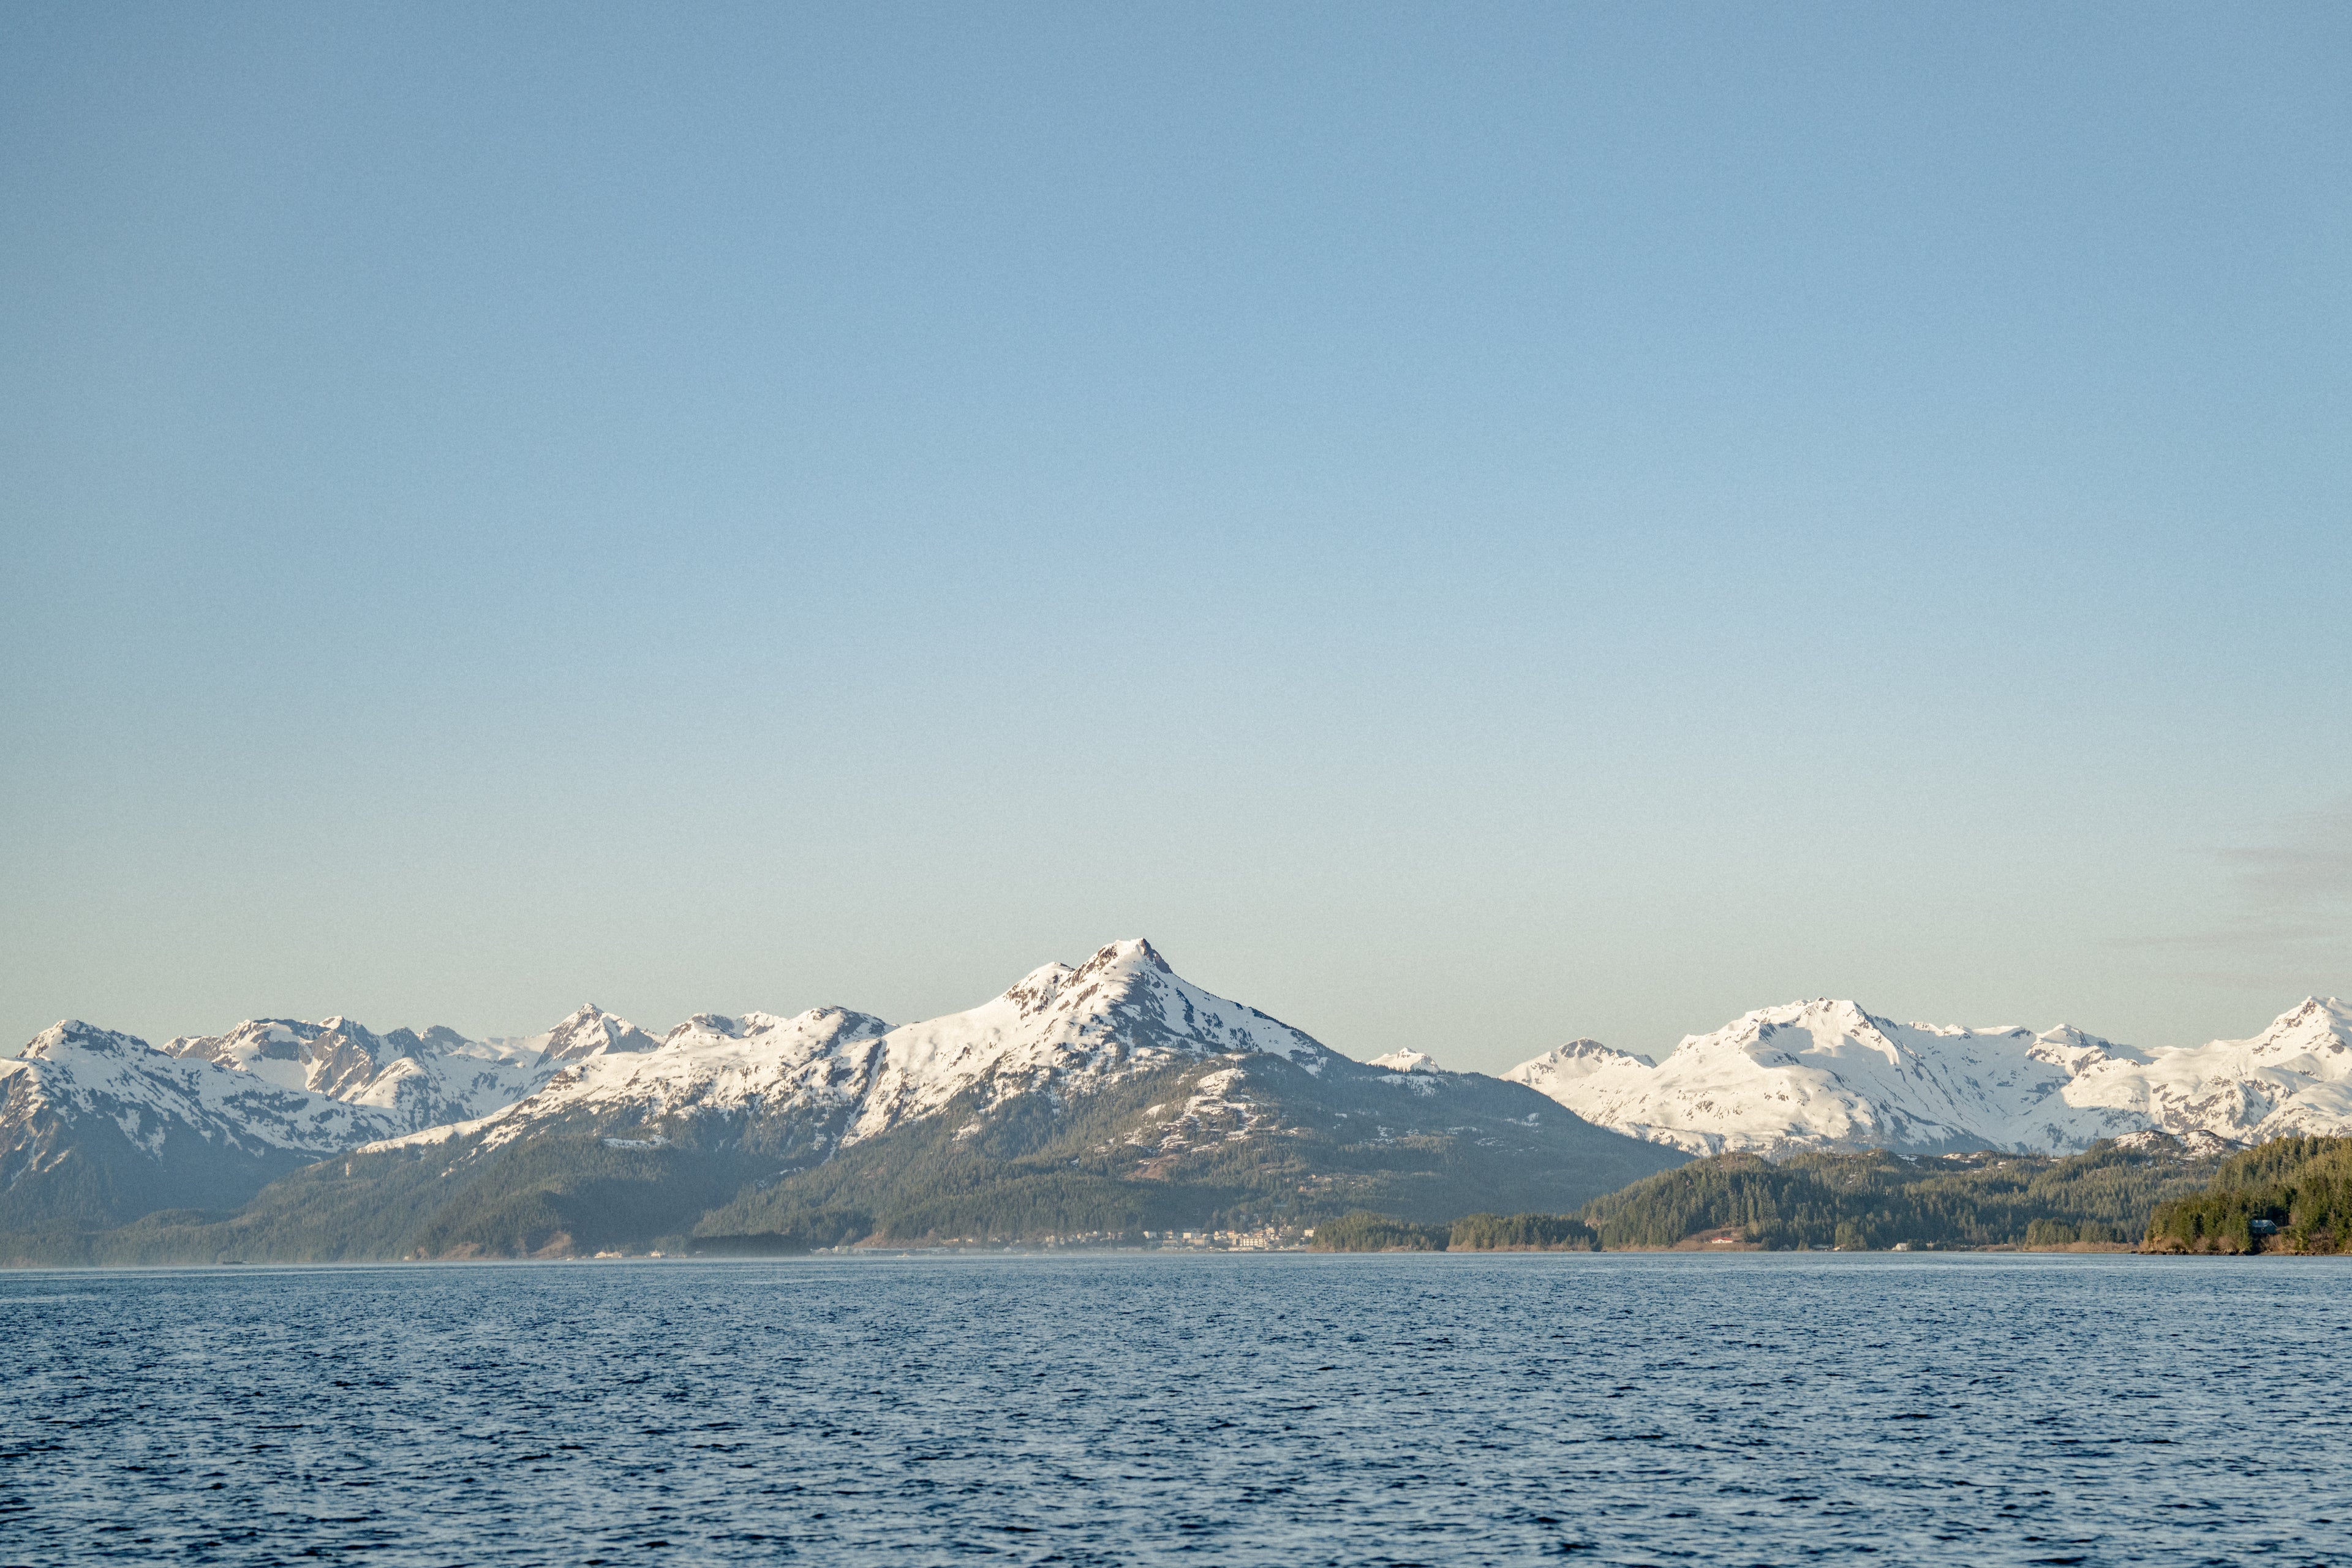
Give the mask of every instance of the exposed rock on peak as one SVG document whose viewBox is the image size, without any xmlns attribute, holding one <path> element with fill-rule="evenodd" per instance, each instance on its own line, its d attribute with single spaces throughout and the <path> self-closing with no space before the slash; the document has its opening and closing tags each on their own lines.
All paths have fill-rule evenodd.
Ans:
<svg viewBox="0 0 2352 1568">
<path fill-rule="evenodd" d="M 20 1059 L 55 1059 L 72 1050 L 105 1055 L 121 1056 L 152 1050 L 147 1042 L 135 1037 L 115 1031 L 100 1028 L 78 1019 L 64 1019 L 37 1035 L 21 1050 Z"/>
<path fill-rule="evenodd" d="M 1031 971 L 1004 993 L 1003 999 L 1013 1003 L 1026 1016 L 1034 1014 L 1051 1005 L 1059 994 L 1062 988 L 1076 973 L 1070 965 L 1054 961 Z"/>
<path fill-rule="evenodd" d="M 607 1014 L 592 1003 L 578 1008 L 551 1030 L 537 1061 L 541 1067 L 601 1054 L 650 1051 L 661 1043 L 626 1020 Z"/>
</svg>

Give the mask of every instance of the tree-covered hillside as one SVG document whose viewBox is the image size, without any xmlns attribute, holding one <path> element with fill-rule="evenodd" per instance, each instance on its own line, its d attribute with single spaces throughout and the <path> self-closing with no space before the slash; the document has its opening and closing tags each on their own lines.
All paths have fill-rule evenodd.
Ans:
<svg viewBox="0 0 2352 1568">
<path fill-rule="evenodd" d="M 2213 1161 L 2189 1158 L 2174 1146 L 2135 1151 L 2109 1142 L 2068 1158 L 2002 1153 L 1906 1156 L 1885 1152 L 1801 1155 L 1777 1164 L 1746 1153 L 1706 1158 L 1589 1204 L 1579 1216 L 1595 1227 L 1605 1247 L 1668 1247 L 1718 1235 L 1769 1248 L 1885 1248 L 1902 1243 L 1945 1247 L 2137 1243 L 2158 1202 L 2198 1189 L 2213 1172 Z"/>
<path fill-rule="evenodd" d="M 2352 1138 L 2296 1137 L 2276 1140 L 2221 1161 L 2204 1191 L 2170 1199 L 2155 1206 L 2147 1242 L 2152 1251 L 2242 1253 L 2266 1250 L 2324 1254 L 2352 1250 Z"/>
</svg>

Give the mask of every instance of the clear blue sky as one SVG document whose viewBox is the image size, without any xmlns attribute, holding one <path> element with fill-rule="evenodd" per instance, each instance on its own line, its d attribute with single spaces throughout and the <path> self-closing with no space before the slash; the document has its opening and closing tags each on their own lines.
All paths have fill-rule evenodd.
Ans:
<svg viewBox="0 0 2352 1568">
<path fill-rule="evenodd" d="M 1406 1045 L 1491 1070 L 1580 1033 L 1653 1051 L 1755 1005 L 1826 992 L 1906 1018 L 2080 1026 L 2150 1046 L 2249 1033 L 2307 992 L 2352 992 L 2352 13 L 2340 6 L 131 6 L 79 4 L 0 10 L 0 1021 L 8 1045 L 67 1014 L 160 1037 L 278 1013 L 524 1033 L 591 997 L 659 1030 L 690 1011 L 853 1005 L 900 1021 L 976 1003 L 1040 962 L 1146 933 L 1189 975 L 1363 1056 Z"/>
</svg>

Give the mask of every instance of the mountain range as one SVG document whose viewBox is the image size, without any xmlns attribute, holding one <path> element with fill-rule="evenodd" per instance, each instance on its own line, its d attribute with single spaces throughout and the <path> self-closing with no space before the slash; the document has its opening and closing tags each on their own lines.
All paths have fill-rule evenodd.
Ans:
<svg viewBox="0 0 2352 1568">
<path fill-rule="evenodd" d="M 1753 1011 L 1709 1034 L 1687 1037 L 1661 1062 L 1580 1038 L 1508 1070 L 1503 1077 L 1535 1089 L 1596 1124 L 1702 1154 L 1884 1149 L 1916 1152 L 1987 1149 L 2042 1153 L 2079 1152 L 2102 1139 L 2148 1131 L 2168 1132 L 2198 1149 L 2221 1150 L 2285 1135 L 2352 1133 L 2352 1005 L 2335 998 L 2308 998 L 2252 1037 L 2186 1048 L 2137 1049 L 2063 1026 L 2044 1031 L 1894 1023 L 1845 1000 L 1817 999 Z"/>
<path fill-rule="evenodd" d="M 1046 964 L 973 1009 L 898 1027 L 851 1009 L 690 1017 L 659 1040 L 592 1007 L 522 1042 L 473 1042 L 445 1029 L 374 1035 L 350 1021 L 259 1021 L 161 1050 L 74 1022 L 47 1031 L 20 1061 L 0 1062 L 0 1229 L 38 1235 L 16 1255 L 126 1259 L 191 1256 L 478 1256 L 636 1247 L 665 1237 L 751 1250 L 858 1237 L 1013 1237 L 1303 1220 L 1369 1205 L 1434 1219 L 1480 1209 L 1565 1209 L 1685 1159 L 1678 1151 L 1595 1127 L 1526 1087 L 1475 1074 L 1392 1070 L 1355 1061 L 1270 1016 L 1184 982 L 1146 941 L 1106 945 L 1080 965 Z M 214 1174 L 173 1203 L 171 1169 L 199 1158 Z"/>
<path fill-rule="evenodd" d="M 2224 1150 L 2286 1132 L 2352 1132 L 2352 1008 L 2335 999 L 2305 1001 L 2253 1038 L 2180 1050 L 2139 1050 L 2081 1032 L 1899 1024 L 1827 998 L 1762 1009 L 1682 1043 L 1660 1062 L 1580 1038 L 1496 1077 L 1445 1071 L 1420 1049 L 1359 1063 L 1272 1017 L 1183 981 L 1146 941 L 1108 944 L 1077 966 L 1045 964 L 974 1009 L 900 1026 L 848 1008 L 688 1017 L 659 1038 L 592 1005 L 528 1038 L 476 1041 L 446 1027 L 374 1033 L 352 1019 L 259 1019 L 154 1048 L 131 1037 L 67 1020 L 0 1067 L 0 1256 L 57 1259 L 517 1255 L 681 1242 L 711 1249 L 769 1250 L 858 1238 L 1010 1237 L 1237 1223 L 1302 1223 L 1362 1207 L 1433 1223 L 1479 1210 L 1561 1212 L 1696 1155 L 1860 1151 L 2074 1153 L 2104 1140 L 2168 1133 L 2193 1151 Z"/>
</svg>

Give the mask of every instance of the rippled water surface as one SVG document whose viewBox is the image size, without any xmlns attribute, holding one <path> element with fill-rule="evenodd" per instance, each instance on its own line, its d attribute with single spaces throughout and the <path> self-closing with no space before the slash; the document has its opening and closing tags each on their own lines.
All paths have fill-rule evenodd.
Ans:
<svg viewBox="0 0 2352 1568">
<path fill-rule="evenodd" d="M 1601 1563 L 2352 1563 L 2352 1267 L 2334 1260 L 1817 1256 L 1156 1257 L 13 1273 L 0 1277 L 0 1556 L 7 1561 L 273 1563 L 355 1552 L 378 1564 L 584 1562 L 1478 1563 L 1560 1558 Z"/>
</svg>

